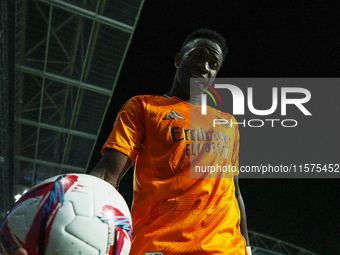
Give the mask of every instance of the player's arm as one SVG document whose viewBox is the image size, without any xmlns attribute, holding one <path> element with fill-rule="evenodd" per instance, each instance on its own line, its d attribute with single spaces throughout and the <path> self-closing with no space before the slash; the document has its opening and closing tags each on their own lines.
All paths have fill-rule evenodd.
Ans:
<svg viewBox="0 0 340 255">
<path fill-rule="evenodd" d="M 234 178 L 235 190 L 235 194 L 238 201 L 239 206 L 241 215 L 241 220 L 240 224 L 241 232 L 246 242 L 246 246 L 249 247 L 250 245 L 248 233 L 246 218 L 246 214 L 244 202 L 240 191 L 239 185 L 238 176 L 235 176 Z"/>
<path fill-rule="evenodd" d="M 132 164 L 132 162 L 129 157 L 122 153 L 114 149 L 106 148 L 104 153 L 101 158 L 97 164 L 89 174 L 100 178 L 108 182 L 112 185 L 118 190 L 119 183 L 121 179 Z"/>
</svg>

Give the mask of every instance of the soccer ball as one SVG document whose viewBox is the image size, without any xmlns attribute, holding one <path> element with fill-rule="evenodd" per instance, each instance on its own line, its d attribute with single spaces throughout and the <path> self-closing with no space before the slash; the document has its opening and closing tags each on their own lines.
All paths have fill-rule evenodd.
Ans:
<svg viewBox="0 0 340 255">
<path fill-rule="evenodd" d="M 31 189 L 21 197 L 6 217 L 0 229 L 0 254 L 14 254 L 19 247 L 23 247 L 32 255 L 54 255 L 59 254 L 64 255 L 79 254 L 88 255 L 96 254 L 100 255 L 107 254 L 114 255 L 118 254 L 125 255 L 129 254 L 132 236 L 132 223 L 129 209 L 124 199 L 113 186 L 99 178 L 84 174 L 69 174 L 53 177 L 44 181 Z"/>
</svg>

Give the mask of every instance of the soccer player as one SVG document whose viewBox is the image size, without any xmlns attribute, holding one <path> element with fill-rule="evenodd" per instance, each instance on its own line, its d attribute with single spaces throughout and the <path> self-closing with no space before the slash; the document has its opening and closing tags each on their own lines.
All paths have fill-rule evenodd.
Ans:
<svg viewBox="0 0 340 255">
<path fill-rule="evenodd" d="M 238 185 L 237 170 L 228 179 L 215 174 L 213 179 L 207 172 L 202 170 L 203 178 L 191 178 L 190 171 L 198 170 L 189 166 L 232 166 L 238 170 L 239 133 L 238 126 L 219 125 L 212 130 L 212 121 L 218 117 L 236 122 L 230 114 L 221 112 L 209 107 L 207 115 L 201 118 L 190 119 L 190 114 L 200 114 L 201 91 L 199 87 L 190 89 L 190 78 L 196 78 L 202 84 L 211 84 L 211 80 L 215 78 L 227 53 L 227 49 L 224 38 L 214 30 L 200 29 L 187 36 L 182 46 L 180 53 L 176 54 L 174 64 L 177 69 L 172 86 L 171 91 L 163 96 L 146 95 L 133 97 L 126 103 L 118 114 L 112 131 L 102 150 L 103 155 L 98 163 L 90 173 L 107 181 L 118 189 L 119 182 L 131 165 L 135 162 L 134 183 L 134 196 L 131 210 L 134 226 L 132 246 L 130 254 L 137 255 L 206 254 L 251 254 L 248 237 L 244 205 Z"/>
</svg>

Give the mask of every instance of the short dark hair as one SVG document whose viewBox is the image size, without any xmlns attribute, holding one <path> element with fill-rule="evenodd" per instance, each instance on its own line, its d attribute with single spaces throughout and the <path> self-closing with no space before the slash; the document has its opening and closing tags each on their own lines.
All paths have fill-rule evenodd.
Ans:
<svg viewBox="0 0 340 255">
<path fill-rule="evenodd" d="M 197 30 L 188 35 L 182 45 L 181 50 L 190 42 L 196 39 L 200 38 L 204 38 L 212 41 L 216 43 L 222 48 L 223 60 L 228 52 L 228 49 L 226 45 L 226 41 L 224 37 L 220 34 L 215 31 L 210 29 L 203 28 L 198 30 Z"/>
</svg>

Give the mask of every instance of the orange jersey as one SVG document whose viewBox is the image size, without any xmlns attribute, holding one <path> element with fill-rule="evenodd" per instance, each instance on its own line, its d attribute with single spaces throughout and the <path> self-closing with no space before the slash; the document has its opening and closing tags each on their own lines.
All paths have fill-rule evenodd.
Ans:
<svg viewBox="0 0 340 255">
<path fill-rule="evenodd" d="M 132 246 L 130 254 L 136 255 L 155 254 L 245 254 L 245 242 L 239 227 L 240 215 L 234 187 L 233 175 L 238 173 L 239 132 L 235 119 L 229 114 L 209 108 L 207 115 L 201 116 L 201 107 L 190 104 L 175 97 L 171 98 L 145 95 L 133 97 L 122 109 L 117 117 L 113 130 L 103 148 L 113 148 L 127 155 L 132 161 L 136 160 L 134 176 L 134 196 L 131 212 L 134 225 Z M 213 126 L 213 119 L 221 119 L 228 120 L 228 124 Z M 228 168 L 233 170 L 225 173 Z"/>
</svg>

